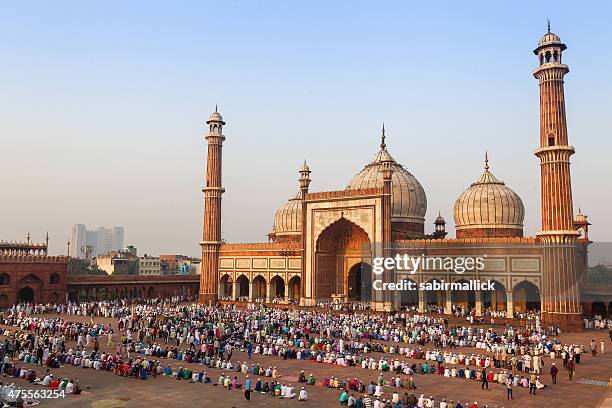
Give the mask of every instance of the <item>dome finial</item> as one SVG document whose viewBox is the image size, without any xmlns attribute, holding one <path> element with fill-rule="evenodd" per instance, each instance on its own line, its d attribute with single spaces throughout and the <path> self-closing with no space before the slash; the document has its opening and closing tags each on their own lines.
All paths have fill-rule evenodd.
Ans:
<svg viewBox="0 0 612 408">
<path fill-rule="evenodd" d="M 384 122 L 383 121 L 382 128 L 381 139 L 381 143 L 380 145 L 381 149 L 386 150 L 386 145 L 385 141 L 386 137 L 385 128 Z"/>
<path fill-rule="evenodd" d="M 215 108 L 215 112 L 218 113 L 218 106 L 216 103 Z"/>
<path fill-rule="evenodd" d="M 549 34 L 551 32 L 550 25 L 550 18 L 547 18 L 547 28 Z"/>
<path fill-rule="evenodd" d="M 487 171 L 489 170 L 488 157 L 488 150 L 485 150 L 485 167 L 484 165 L 485 171 Z"/>
</svg>

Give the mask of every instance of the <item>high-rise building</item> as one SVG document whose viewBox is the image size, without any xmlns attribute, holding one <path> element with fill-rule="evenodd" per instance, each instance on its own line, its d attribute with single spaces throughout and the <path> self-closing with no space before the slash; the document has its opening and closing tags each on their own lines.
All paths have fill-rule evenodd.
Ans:
<svg viewBox="0 0 612 408">
<path fill-rule="evenodd" d="M 124 243 L 124 228 L 120 226 L 116 226 L 112 228 L 99 227 L 93 230 L 89 230 L 85 224 L 75 224 L 72 229 L 70 252 L 70 256 L 77 258 L 90 258 L 95 257 L 101 254 L 106 254 L 112 251 L 117 251 L 123 249 Z"/>
</svg>

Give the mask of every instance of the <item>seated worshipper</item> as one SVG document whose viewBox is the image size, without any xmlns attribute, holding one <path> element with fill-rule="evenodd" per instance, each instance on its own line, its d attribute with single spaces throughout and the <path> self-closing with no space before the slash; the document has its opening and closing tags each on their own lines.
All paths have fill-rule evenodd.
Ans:
<svg viewBox="0 0 612 408">
<path fill-rule="evenodd" d="M 298 401 L 306 401 L 308 398 L 308 394 L 304 387 L 301 387 L 301 389 L 298 397 Z"/>
<path fill-rule="evenodd" d="M 349 396 L 347 391 L 345 389 L 341 395 L 339 399 L 340 404 L 343 405 L 347 405 L 348 403 L 348 398 Z"/>
<path fill-rule="evenodd" d="M 70 380 L 66 385 L 65 390 L 66 394 L 70 394 L 74 393 L 74 385 L 73 380 Z"/>
<path fill-rule="evenodd" d="M 307 383 L 309 385 L 315 385 L 315 379 L 313 374 L 311 373 L 308 378 Z"/>
<path fill-rule="evenodd" d="M 284 396 L 284 398 L 289 399 L 293 399 L 296 395 L 292 386 L 290 385 L 289 384 L 286 388 Z"/>
</svg>

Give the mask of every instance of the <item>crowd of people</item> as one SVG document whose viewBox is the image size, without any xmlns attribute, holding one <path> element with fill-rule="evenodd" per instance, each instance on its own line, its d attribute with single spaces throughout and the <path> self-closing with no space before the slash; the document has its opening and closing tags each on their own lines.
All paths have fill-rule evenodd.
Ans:
<svg viewBox="0 0 612 408">
<path fill-rule="evenodd" d="M 468 379 L 487 384 L 499 384 L 507 388 L 509 398 L 514 387 L 529 388 L 531 394 L 543 388 L 544 359 L 559 360 L 571 379 L 582 355 L 587 354 L 584 345 L 558 343 L 554 327 L 542 328 L 537 315 L 524 327 L 501 326 L 489 328 L 473 324 L 473 313 L 469 309 L 453 308 L 454 316 L 464 318 L 464 324 L 451 323 L 447 316 L 402 312 L 389 315 L 369 314 L 365 303 L 358 303 L 345 310 L 335 311 L 272 308 L 252 304 L 245 308 L 229 305 L 208 306 L 182 303 L 180 298 L 150 300 L 135 304 L 126 300 L 69 303 L 61 305 L 16 305 L 0 313 L 1 333 L 4 337 L 3 354 L 26 365 L 33 364 L 51 369 L 69 365 L 95 369 L 144 380 L 162 375 L 193 382 L 212 383 L 231 389 L 240 389 L 248 399 L 251 392 L 270 393 L 283 398 L 308 399 L 306 387 L 315 383 L 314 376 L 301 373 L 299 381 L 307 386 L 297 391 L 289 381 L 283 381 L 276 367 L 231 360 L 234 350 L 244 351 L 249 361 L 254 354 L 273 358 L 355 367 L 379 373 L 379 381 L 369 384 L 356 379 L 323 378 L 320 385 L 343 390 L 341 400 L 351 406 L 359 406 L 359 401 L 373 397 L 372 405 L 396 407 L 408 406 L 406 399 L 414 400 L 410 394 L 399 397 L 401 388 L 416 389 L 414 375 L 438 375 L 446 379 Z M 187 368 L 193 363 L 221 371 L 218 381 L 212 381 L 207 371 Z M 557 365 L 550 364 L 551 382 L 556 383 Z M 96 322 L 97 317 L 112 318 L 112 323 Z M 383 374 L 393 374 L 391 381 L 384 381 Z M 71 316 L 85 316 L 89 319 L 71 319 Z M 457 349 L 473 349 L 470 354 Z M 106 350 L 100 350 L 105 339 Z"/>
</svg>

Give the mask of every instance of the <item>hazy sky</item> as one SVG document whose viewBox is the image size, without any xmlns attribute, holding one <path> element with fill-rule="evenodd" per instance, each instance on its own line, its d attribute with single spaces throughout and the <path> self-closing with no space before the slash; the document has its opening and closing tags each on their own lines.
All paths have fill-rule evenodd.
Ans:
<svg viewBox="0 0 612 408">
<path fill-rule="evenodd" d="M 0 169 L 2 173 L 0 239 L 22 239 L 28 231 L 39 241 L 50 231 L 52 253 L 65 253 L 65 243 L 73 223 L 126 226 L 126 244 L 136 245 L 141 253 L 198 253 L 203 211 L 202 187 L 205 162 L 205 121 L 217 102 L 226 122 L 224 153 L 223 237 L 230 242 L 263 242 L 271 228 L 275 210 L 297 191 L 297 170 L 306 156 L 312 171 L 311 191 L 341 189 L 370 160 L 378 148 L 381 123 L 386 122 L 389 150 L 424 186 L 428 199 L 426 231 L 430 233 L 439 210 L 452 226 L 452 206 L 457 196 L 481 174 L 484 151 L 488 148 L 492 172 L 522 196 L 526 208 L 525 233 L 534 234 L 540 227 L 538 159 L 532 154 L 538 143 L 538 83 L 531 73 L 537 62 L 532 52 L 551 18 L 552 29 L 568 46 L 563 58 L 570 68 L 565 85 L 570 141 L 577 149 L 572 161 L 573 201 L 591 218 L 593 240 L 612 240 L 611 194 L 612 62 L 612 7 L 609 3 L 551 2 L 467 2 L 291 2 L 254 1 L 174 2 L 19 2 L 0 2 Z"/>
</svg>

